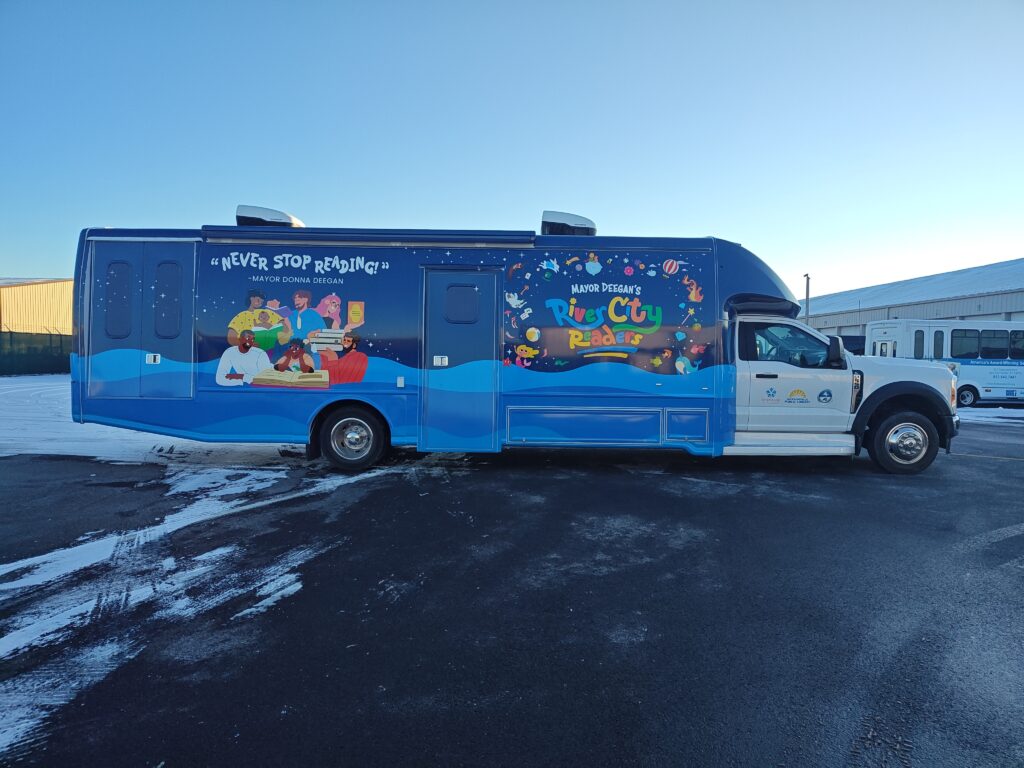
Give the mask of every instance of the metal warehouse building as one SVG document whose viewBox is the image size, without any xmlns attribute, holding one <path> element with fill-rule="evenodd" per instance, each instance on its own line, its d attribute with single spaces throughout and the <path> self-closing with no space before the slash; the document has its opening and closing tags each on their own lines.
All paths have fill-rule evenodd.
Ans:
<svg viewBox="0 0 1024 768">
<path fill-rule="evenodd" d="M 69 279 L 54 280 L 50 279 L 15 279 L 1 278 L 0 283 L 0 331 L 19 333 L 38 333 L 68 335 L 72 334 L 72 307 L 73 281 Z"/>
<path fill-rule="evenodd" d="M 870 321 L 893 319 L 960 319 L 1009 321 L 1014 320 L 1024 321 L 1024 258 L 810 298 L 809 325 L 825 333 L 835 335 L 865 335 L 865 325 Z"/>
</svg>

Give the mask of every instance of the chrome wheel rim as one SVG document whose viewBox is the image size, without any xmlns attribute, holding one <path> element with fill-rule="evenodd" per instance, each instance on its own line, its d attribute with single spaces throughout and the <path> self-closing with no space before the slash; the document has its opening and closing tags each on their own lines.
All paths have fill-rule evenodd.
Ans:
<svg viewBox="0 0 1024 768">
<path fill-rule="evenodd" d="M 337 454 L 346 461 L 356 461 L 366 456 L 369 452 L 373 444 L 373 432 L 367 423 L 360 419 L 353 417 L 349 417 L 338 422 L 332 429 L 330 438 L 332 446 Z"/>
<path fill-rule="evenodd" d="M 969 390 L 964 390 L 959 393 L 959 403 L 964 406 L 971 406 L 975 401 L 974 393 Z"/>
<path fill-rule="evenodd" d="M 912 423 L 902 423 L 895 426 L 888 432 L 885 442 L 889 454 L 896 462 L 906 465 L 912 464 L 919 460 L 928 450 L 929 442 L 928 435 L 919 425 Z"/>
</svg>

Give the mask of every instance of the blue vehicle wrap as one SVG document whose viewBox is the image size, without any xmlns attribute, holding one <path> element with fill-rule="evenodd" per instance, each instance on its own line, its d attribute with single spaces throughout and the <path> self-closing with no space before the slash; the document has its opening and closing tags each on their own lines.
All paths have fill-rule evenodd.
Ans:
<svg viewBox="0 0 1024 768">
<path fill-rule="evenodd" d="M 784 284 L 763 262 L 740 246 L 714 238 L 693 239 L 538 236 L 531 232 L 293 229 L 262 227 L 205 227 L 198 230 L 84 230 L 80 239 L 76 269 L 75 348 L 72 365 L 74 419 L 209 441 L 306 443 L 319 413 L 339 402 L 362 403 L 378 411 L 387 423 L 392 444 L 447 451 L 499 451 L 504 445 L 664 447 L 717 456 L 734 440 L 736 371 L 725 333 L 729 303 L 740 295 L 793 302 Z"/>
</svg>

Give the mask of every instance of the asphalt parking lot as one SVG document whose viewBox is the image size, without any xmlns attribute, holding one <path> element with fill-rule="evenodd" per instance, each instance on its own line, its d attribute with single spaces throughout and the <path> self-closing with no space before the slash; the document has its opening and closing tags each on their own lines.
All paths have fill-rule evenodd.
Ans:
<svg viewBox="0 0 1024 768">
<path fill-rule="evenodd" d="M 949 456 L 918 477 L 880 475 L 867 459 L 707 460 L 656 452 L 524 451 L 485 456 L 399 454 L 368 475 L 348 479 L 288 451 L 239 456 L 229 447 L 198 464 L 172 455 L 141 463 L 113 463 L 80 457 L 16 455 L 1 458 L 0 570 L 0 762 L 32 765 L 424 765 L 1005 766 L 1024 765 L 1024 426 L 966 423 Z"/>
</svg>

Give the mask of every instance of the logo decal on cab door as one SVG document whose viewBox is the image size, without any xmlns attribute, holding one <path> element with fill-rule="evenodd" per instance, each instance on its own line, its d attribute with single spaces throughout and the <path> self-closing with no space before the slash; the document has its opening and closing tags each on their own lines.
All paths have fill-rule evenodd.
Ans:
<svg viewBox="0 0 1024 768">
<path fill-rule="evenodd" d="M 826 404 L 832 401 L 833 395 L 830 389 L 826 389 L 818 393 L 817 399 L 819 403 Z"/>
<path fill-rule="evenodd" d="M 785 400 L 785 403 L 790 404 L 806 404 L 810 402 L 805 392 L 801 389 L 793 389 L 788 395 Z"/>
</svg>

